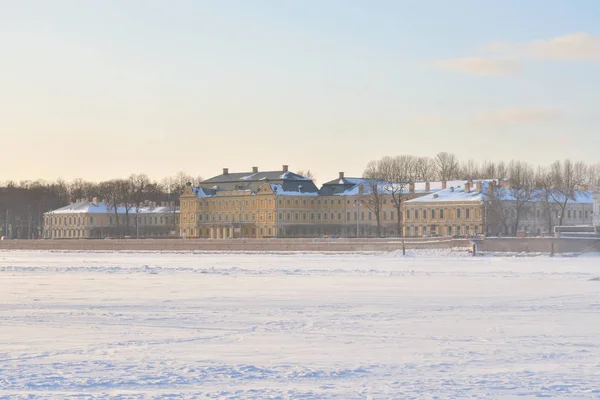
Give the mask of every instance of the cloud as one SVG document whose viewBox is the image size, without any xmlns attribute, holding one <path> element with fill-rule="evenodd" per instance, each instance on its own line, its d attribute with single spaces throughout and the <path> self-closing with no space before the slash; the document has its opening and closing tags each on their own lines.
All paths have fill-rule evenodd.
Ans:
<svg viewBox="0 0 600 400">
<path fill-rule="evenodd" d="M 501 60 L 483 57 L 465 57 L 463 58 L 459 58 L 433 61 L 433 66 L 440 69 L 444 69 L 468 74 L 482 76 L 512 76 L 520 74 L 521 70 L 519 65 L 517 62 L 508 60 Z"/>
<path fill-rule="evenodd" d="M 502 42 L 490 43 L 484 47 L 485 50 L 506 55 L 545 60 L 570 61 L 578 61 L 600 63 L 600 36 L 596 36 L 583 32 L 579 32 L 551 38 L 546 40 L 536 40 L 518 44 L 513 44 L 506 42 Z"/>
<path fill-rule="evenodd" d="M 478 113 L 468 121 L 469 123 L 477 127 L 506 127 L 546 123 L 558 120 L 562 117 L 562 113 L 558 110 L 554 109 L 536 108 L 522 108 L 517 107 L 513 108 L 506 108 L 496 109 Z"/>
</svg>

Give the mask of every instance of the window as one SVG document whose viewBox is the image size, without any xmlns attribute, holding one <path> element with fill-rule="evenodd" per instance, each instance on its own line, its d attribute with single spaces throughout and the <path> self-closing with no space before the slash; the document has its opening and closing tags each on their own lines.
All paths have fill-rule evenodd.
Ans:
<svg viewBox="0 0 600 400">
<path fill-rule="evenodd" d="M 350 220 L 350 212 L 347 212 L 346 220 Z"/>
<path fill-rule="evenodd" d="M 289 213 L 286 213 L 286 220 L 289 220 L 287 221 L 291 220 L 291 213 L 287 212 Z"/>
<path fill-rule="evenodd" d="M 383 220 L 387 220 L 387 211 L 383 211 Z"/>
<path fill-rule="evenodd" d="M 272 214 L 270 211 L 268 214 L 268 220 L 271 221 L 272 219 Z"/>
<path fill-rule="evenodd" d="M 462 209 L 458 208 L 456 210 L 456 216 L 457 218 L 461 218 L 461 210 Z M 460 233 L 460 231 L 457 232 Z"/>
<path fill-rule="evenodd" d="M 318 213 L 317 215 L 317 219 L 320 220 L 321 220 L 321 213 Z"/>
<path fill-rule="evenodd" d="M 406 210 L 406 220 L 409 220 L 410 218 L 410 210 Z"/>
<path fill-rule="evenodd" d="M 296 198 L 295 203 L 296 206 L 297 204 L 298 206 L 299 202 Z"/>
<path fill-rule="evenodd" d="M 335 217 L 334 212 L 333 214 L 332 212 L 330 216 L 332 221 L 333 219 L 334 221 Z"/>
<path fill-rule="evenodd" d="M 372 220 L 372 212 L 369 212 L 368 217 L 369 220 Z"/>
<path fill-rule="evenodd" d="M 361 220 L 362 220 L 366 219 L 364 218 L 365 216 L 364 212 L 361 212 Z"/>
<path fill-rule="evenodd" d="M 323 213 L 323 219 L 326 220 L 328 219 L 328 213 Z"/>
<path fill-rule="evenodd" d="M 423 210 L 423 219 L 427 219 L 427 210 Z"/>
<path fill-rule="evenodd" d="M 567 217 L 570 218 L 571 218 L 571 210 L 568 210 L 567 213 Z"/>
<path fill-rule="evenodd" d="M 431 219 L 435 219 L 435 209 L 432 209 L 431 212 Z"/>
<path fill-rule="evenodd" d="M 338 213 L 338 220 L 342 220 L 342 214 L 340 213 Z"/>
<path fill-rule="evenodd" d="M 394 211 L 390 211 L 390 219 L 393 220 L 394 220 Z"/>
<path fill-rule="evenodd" d="M 466 208 L 468 209 L 465 209 L 465 216 L 466 218 L 470 218 L 470 209 Z"/>
<path fill-rule="evenodd" d="M 314 218 L 314 213 L 311 213 L 311 220 L 313 220 L 314 222 L 315 216 Z"/>
<path fill-rule="evenodd" d="M 307 213 L 303 213 L 303 220 L 307 220 Z"/>
<path fill-rule="evenodd" d="M 356 222 L 358 215 L 357 214 L 359 213 L 355 212 L 354 213 L 354 219 Z"/>
<path fill-rule="evenodd" d="M 280 212 L 278 217 L 280 221 L 283 220 L 283 214 Z"/>
<path fill-rule="evenodd" d="M 579 218 L 582 218 L 582 210 L 579 210 Z"/>
<path fill-rule="evenodd" d="M 338 205 L 341 205 L 341 201 L 342 200 L 338 199 Z"/>
<path fill-rule="evenodd" d="M 294 218 L 294 220 L 298 221 L 299 219 L 299 214 L 297 213 L 295 213 Z"/>
<path fill-rule="evenodd" d="M 452 226 L 447 226 L 447 233 L 448 235 L 452 235 Z"/>
</svg>

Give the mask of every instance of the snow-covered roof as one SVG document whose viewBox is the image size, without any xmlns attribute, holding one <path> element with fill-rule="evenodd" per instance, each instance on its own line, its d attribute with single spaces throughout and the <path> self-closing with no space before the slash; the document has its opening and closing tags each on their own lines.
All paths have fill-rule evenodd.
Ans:
<svg viewBox="0 0 600 400">
<path fill-rule="evenodd" d="M 77 202 L 55 210 L 45 213 L 54 215 L 61 214 L 102 214 L 115 213 L 115 208 L 108 204 L 103 202 L 99 202 L 95 203 L 91 202 Z M 179 212 L 179 207 L 161 206 L 145 206 L 139 208 L 139 214 L 164 214 L 168 213 Z M 126 214 L 126 207 L 117 207 L 116 213 L 120 214 Z M 136 214 L 136 207 L 129 208 L 129 214 Z"/>
<path fill-rule="evenodd" d="M 329 181 L 323 185 L 320 191 L 322 195 L 347 196 L 355 196 L 361 194 L 367 194 L 371 193 L 373 183 L 377 182 L 380 193 L 385 194 L 398 193 L 400 190 L 403 194 L 416 193 L 426 194 L 436 191 L 442 190 L 444 183 L 443 181 L 421 182 L 414 182 L 414 191 L 411 191 L 411 183 L 393 183 L 386 181 L 363 178 L 349 178 L 343 177 L 336 180 Z M 447 188 L 453 187 L 464 186 L 469 180 L 455 180 L 445 182 Z"/>
<path fill-rule="evenodd" d="M 470 201 L 477 202 L 491 200 L 489 193 L 489 185 L 491 181 L 475 181 L 471 186 L 469 191 L 465 193 L 465 185 L 452 186 L 448 184 L 447 189 L 435 191 L 429 194 L 406 201 L 406 203 L 455 202 L 466 202 Z M 574 190 L 571 197 L 567 199 L 567 204 L 593 204 L 593 195 L 591 191 L 583 190 Z M 494 186 L 494 198 L 503 201 L 516 201 L 517 197 L 521 197 L 518 191 L 508 188 L 500 186 Z M 536 189 L 527 196 L 527 202 L 542 202 L 546 197 L 546 192 L 540 189 Z M 557 202 L 562 201 L 565 197 L 561 192 L 554 190 L 550 192 L 550 201 Z M 476 189 L 476 182 L 481 182 L 482 191 L 478 192 Z"/>
<path fill-rule="evenodd" d="M 302 189 L 302 184 L 297 185 L 300 186 L 295 190 L 285 190 L 284 186 L 280 184 L 270 184 L 271 189 L 273 190 L 276 195 L 281 196 L 302 196 L 315 197 L 320 194 L 317 192 L 304 192 Z"/>
</svg>

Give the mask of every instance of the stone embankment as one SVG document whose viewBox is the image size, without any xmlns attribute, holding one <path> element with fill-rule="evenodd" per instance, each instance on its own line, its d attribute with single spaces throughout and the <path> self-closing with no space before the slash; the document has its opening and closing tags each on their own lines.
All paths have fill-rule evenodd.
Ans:
<svg viewBox="0 0 600 400">
<path fill-rule="evenodd" d="M 99 239 L 25 240 L 0 240 L 0 250 L 46 250 L 69 251 L 308 251 L 323 252 L 321 251 L 340 252 L 366 251 L 379 252 L 402 250 L 402 241 L 396 238 L 376 239 L 372 238 L 356 239 L 345 238 L 331 239 L 320 238 L 320 239 L 126 239 Z M 579 253 L 600 252 L 600 238 L 488 238 L 475 241 L 478 252 L 528 253 Z M 432 249 L 471 248 L 474 243 L 467 239 L 436 238 L 424 239 L 406 238 L 405 249 Z"/>
</svg>

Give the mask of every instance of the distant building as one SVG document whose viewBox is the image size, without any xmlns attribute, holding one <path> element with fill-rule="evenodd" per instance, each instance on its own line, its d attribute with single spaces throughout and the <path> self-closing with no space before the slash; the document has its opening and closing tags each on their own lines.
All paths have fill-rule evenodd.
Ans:
<svg viewBox="0 0 600 400">
<path fill-rule="evenodd" d="M 562 225 L 592 225 L 593 202 L 592 193 L 587 190 L 574 189 L 567 198 L 557 190 L 536 190 L 525 192 L 511 187 L 509 182 L 494 180 L 481 180 L 473 182 L 468 181 L 461 185 L 449 184 L 449 187 L 406 202 L 404 207 L 405 219 L 405 235 L 416 237 L 428 235 L 453 236 L 474 236 L 480 234 L 508 236 L 527 235 L 551 235 L 554 227 L 562 221 Z"/>
<path fill-rule="evenodd" d="M 483 186 L 484 182 L 480 181 L 474 184 L 468 181 L 447 182 L 442 189 L 434 192 L 405 202 L 404 207 L 404 235 L 410 237 L 420 237 L 429 235 L 452 236 L 474 236 L 485 232 L 488 220 L 486 202 L 486 197 Z"/>
<path fill-rule="evenodd" d="M 95 199 L 91 201 L 81 200 L 61 208 L 44 214 L 44 239 L 83 239 L 130 236 L 135 237 L 151 237 L 155 238 L 177 236 L 179 232 L 179 208 L 174 206 L 174 203 L 147 203 L 138 210 L 134 207 L 128 209 L 122 205 L 116 209 L 105 202 Z"/>
<path fill-rule="evenodd" d="M 361 178 L 347 178 L 342 171 L 337 179 L 327 182 L 318 190 L 312 180 L 289 171 L 288 165 L 284 165 L 281 170 L 260 172 L 257 167 L 253 167 L 251 172 L 231 173 L 226 167 L 221 175 L 200 182 L 198 187 L 187 186 L 181 198 L 181 236 L 188 238 L 259 238 L 271 237 L 376 236 L 377 216 L 375 210 L 379 209 L 382 236 L 398 236 L 398 215 L 403 201 L 427 194 L 433 190 L 442 190 L 443 182 L 398 184 Z M 379 208 L 374 206 L 374 190 L 378 195 Z M 400 199 L 400 209 L 393 198 Z"/>
<path fill-rule="evenodd" d="M 284 165 L 281 170 L 271 171 L 260 171 L 254 166 L 250 172 L 232 173 L 225 167 L 222 174 L 201 182 L 198 187 L 187 186 L 180 198 L 181 210 L 181 236 L 187 238 L 213 238 L 217 239 L 238 237 L 249 238 L 262 238 L 284 236 L 292 230 L 299 232 L 308 232 L 315 219 L 318 189 L 310 178 L 303 177 L 288 170 L 288 166 Z"/>
</svg>

